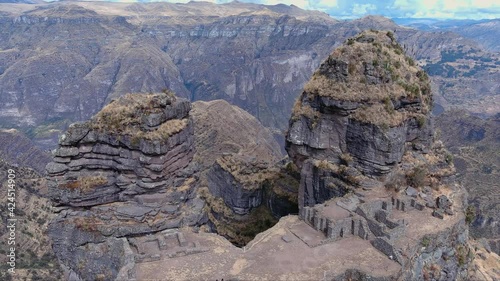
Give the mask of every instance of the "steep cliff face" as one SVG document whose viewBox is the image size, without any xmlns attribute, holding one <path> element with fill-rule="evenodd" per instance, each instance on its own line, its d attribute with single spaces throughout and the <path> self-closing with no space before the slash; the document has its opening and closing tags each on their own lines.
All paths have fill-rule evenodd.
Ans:
<svg viewBox="0 0 500 281">
<path fill-rule="evenodd" d="M 352 158 L 354 165 L 368 175 L 380 175 L 389 173 L 393 167 L 401 161 L 406 142 L 421 150 L 428 149 L 432 138 L 432 127 L 430 123 L 429 110 L 432 100 L 427 74 L 416 67 L 412 59 L 402 54 L 403 50 L 394 40 L 392 33 L 365 33 L 357 37 L 349 39 L 346 45 L 336 49 L 322 65 L 305 87 L 294 108 L 287 138 L 287 151 L 292 158 L 297 159 L 298 167 L 302 166 L 302 159 L 311 158 L 339 163 L 345 158 Z"/>
<path fill-rule="evenodd" d="M 435 141 L 430 111 L 432 96 L 427 74 L 414 64 L 413 60 L 405 55 L 391 32 L 367 31 L 349 39 L 326 59 L 306 85 L 294 108 L 287 137 L 286 148 L 291 158 L 301 170 L 301 178 L 298 201 L 301 218 L 312 227 L 326 236 L 322 243 L 353 237 L 369 240 L 373 247 L 401 266 L 401 273 L 387 277 L 406 280 L 454 280 L 466 278 L 468 264 L 473 257 L 467 245 L 468 231 L 465 221 L 466 191 L 455 182 L 453 162 L 440 141 Z M 353 268 L 337 276 L 333 280 L 346 280 L 350 278 L 376 278 L 369 273 Z"/>
<path fill-rule="evenodd" d="M 209 222 L 215 232 L 226 237 L 233 243 L 239 246 L 243 246 L 251 240 L 258 234 L 269 228 L 276 223 L 278 219 L 284 216 L 298 213 L 297 202 L 298 178 L 293 176 L 293 172 L 287 169 L 290 163 L 286 166 L 282 163 L 262 161 L 242 154 L 232 154 L 228 153 L 217 159 L 206 173 L 206 190 L 203 196 L 207 202 Z"/>
<path fill-rule="evenodd" d="M 133 263 L 133 256 L 125 237 L 156 232 L 169 228 L 199 224 L 203 219 L 202 209 L 204 204 L 196 195 L 194 188 L 196 182 L 194 165 L 189 166 L 195 152 L 192 120 L 189 115 L 192 106 L 188 101 L 175 98 L 171 93 L 151 95 L 127 95 L 111 103 L 86 123 L 72 125 L 60 139 L 60 147 L 55 151 L 53 161 L 47 165 L 49 191 L 52 200 L 62 208 L 59 215 L 50 225 L 50 234 L 54 242 L 54 250 L 60 261 L 75 274 L 84 280 L 99 279 L 130 278 L 119 270 Z M 107 245 L 107 250 L 103 250 L 102 245 Z"/>
</svg>

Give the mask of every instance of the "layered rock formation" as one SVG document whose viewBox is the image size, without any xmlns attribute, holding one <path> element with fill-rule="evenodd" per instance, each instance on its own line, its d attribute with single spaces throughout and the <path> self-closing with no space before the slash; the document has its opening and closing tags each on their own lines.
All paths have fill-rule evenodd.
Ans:
<svg viewBox="0 0 500 281">
<path fill-rule="evenodd" d="M 111 103 L 88 122 L 72 126 L 62 138 L 53 162 L 47 165 L 52 199 L 61 206 L 59 215 L 50 228 L 56 254 L 73 278 L 105 280 L 182 279 L 221 279 L 297 280 L 312 279 L 347 280 L 458 280 L 465 279 L 472 254 L 467 245 L 468 235 L 464 212 L 466 195 L 462 187 L 455 182 L 453 166 L 442 144 L 434 139 L 430 110 L 432 97 L 426 75 L 405 56 L 390 32 L 370 31 L 350 39 L 325 61 L 308 84 L 294 109 L 287 138 L 287 149 L 293 163 L 273 163 L 274 156 L 260 157 L 260 153 L 273 146 L 269 132 L 263 137 L 266 146 L 252 150 L 259 134 L 251 130 L 252 146 L 241 144 L 248 135 L 239 135 L 226 144 L 210 130 L 192 123 L 189 103 L 168 94 L 137 96 L 128 95 Z M 287 216 L 272 226 L 280 216 L 287 215 L 298 200 L 299 216 Z M 244 248 L 237 248 L 221 236 L 228 238 Z M 196 155 L 194 146 L 202 148 L 202 153 Z M 203 114 L 198 112 L 197 120 L 203 120 Z"/>
<path fill-rule="evenodd" d="M 432 99 L 425 73 L 412 65 L 412 60 L 402 55 L 401 47 L 391 38 L 391 32 L 363 32 L 350 40 L 331 55 L 306 87 L 294 110 L 287 139 L 287 149 L 294 164 L 301 168 L 298 194 L 299 216 L 287 216 L 241 248 L 237 248 L 218 236 L 181 230 L 182 235 L 205 250 L 186 257 L 166 258 L 152 261 L 152 265 L 137 264 L 137 278 L 279 280 L 467 280 L 467 267 L 473 257 L 467 243 L 468 233 L 464 212 L 466 194 L 463 188 L 455 182 L 453 166 L 442 144 L 434 139 L 429 107 Z M 260 181 L 273 172 L 272 167 L 250 161 L 238 154 L 226 154 L 214 162 L 207 179 L 207 194 L 203 195 L 211 209 L 209 219 L 223 236 L 231 237 L 231 232 L 243 229 L 225 229 L 215 223 L 245 218 L 262 205 L 266 194 L 259 189 L 268 187 Z"/>
<path fill-rule="evenodd" d="M 177 228 L 190 227 L 198 229 L 207 223 L 202 229 L 226 234 L 235 243 L 245 244 L 258 233 L 272 226 L 278 217 L 289 214 L 288 207 L 296 202 L 296 189 L 275 184 L 283 182 L 284 175 L 276 169 L 270 169 L 280 158 L 279 146 L 269 130 L 265 128 L 251 115 L 223 101 L 198 103 L 193 114 L 191 103 L 166 91 L 160 94 L 128 95 L 113 101 L 87 122 L 74 124 L 60 138 L 60 146 L 53 153 L 53 161 L 46 165 L 50 198 L 57 205 L 59 214 L 49 228 L 55 252 L 67 272 L 67 277 L 85 280 L 129 280 L 135 278 L 135 263 L 158 259 L 154 251 L 148 248 L 149 236 L 159 233 L 177 233 Z M 257 196 L 250 196 L 245 192 L 252 183 Z M 187 248 L 190 253 L 203 252 L 203 247 Z M 264 201 L 279 202 L 278 206 L 270 209 Z M 167 246 L 163 238 L 157 238 L 163 251 Z M 240 159 L 228 168 L 227 159 Z M 236 178 L 229 179 L 226 171 L 231 169 Z M 190 246 L 179 239 L 180 247 Z M 230 213 L 217 212 L 230 209 Z M 224 127 L 233 123 L 236 127 Z M 262 186 L 264 181 L 268 188 Z"/>
<path fill-rule="evenodd" d="M 400 264 L 402 271 L 398 278 L 409 280 L 441 280 L 466 278 L 466 265 L 469 261 L 467 243 L 468 235 L 464 214 L 466 196 L 463 188 L 455 183 L 453 178 L 454 168 L 441 143 L 434 140 L 430 109 L 432 98 L 429 82 L 426 73 L 417 67 L 411 58 L 406 57 L 391 32 L 369 31 L 348 39 L 344 45 L 336 49 L 320 67 L 305 87 L 295 106 L 290 123 L 286 148 L 290 156 L 301 170 L 301 181 L 299 191 L 300 218 L 325 236 L 320 244 L 355 236 L 370 241 L 372 246 Z M 434 230 L 427 232 L 420 229 L 432 226 Z M 447 222 L 440 223 L 441 218 Z"/>
<path fill-rule="evenodd" d="M 56 220 L 51 224 L 50 232 L 54 242 L 54 249 L 59 259 L 75 274 L 84 280 L 97 279 L 131 278 L 126 271 L 121 273 L 120 269 L 133 261 L 127 240 L 123 237 L 145 234 L 169 228 L 199 224 L 203 219 L 202 209 L 205 204 L 196 197 L 194 190 L 196 179 L 193 175 L 196 170 L 194 165 L 189 166 L 195 153 L 193 127 L 189 114 L 192 106 L 188 101 L 176 98 L 170 93 L 153 95 L 129 95 L 112 102 L 88 122 L 72 125 L 60 139 L 60 146 L 54 153 L 53 161 L 47 165 L 50 196 L 55 203 L 63 208 Z M 103 242 L 107 250 L 100 247 Z"/>
</svg>

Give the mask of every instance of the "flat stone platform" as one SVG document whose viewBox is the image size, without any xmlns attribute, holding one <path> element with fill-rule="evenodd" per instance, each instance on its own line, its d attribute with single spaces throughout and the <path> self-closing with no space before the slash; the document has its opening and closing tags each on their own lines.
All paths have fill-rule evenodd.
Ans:
<svg viewBox="0 0 500 281">
<path fill-rule="evenodd" d="M 317 232 L 308 226 L 296 216 L 288 216 L 281 219 L 275 226 L 260 234 L 244 248 L 238 248 L 219 235 L 207 233 L 193 233 L 186 230 L 180 230 L 188 243 L 195 243 L 207 251 L 144 262 L 136 263 L 136 280 L 235 280 L 318 280 L 329 279 L 342 273 L 349 269 L 356 269 L 366 272 L 375 277 L 396 276 L 401 269 L 400 265 L 373 247 L 369 241 L 356 237 L 350 237 L 338 241 L 311 247 L 297 236 L 307 236 L 310 230 L 311 240 L 316 239 L 312 235 Z"/>
</svg>

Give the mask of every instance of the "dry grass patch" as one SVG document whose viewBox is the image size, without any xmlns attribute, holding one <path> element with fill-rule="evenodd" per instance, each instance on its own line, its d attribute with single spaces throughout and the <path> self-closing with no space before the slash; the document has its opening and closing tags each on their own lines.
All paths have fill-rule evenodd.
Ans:
<svg viewBox="0 0 500 281">
<path fill-rule="evenodd" d="M 92 118 L 90 124 L 91 128 L 98 132 L 132 136 L 132 142 L 136 144 L 142 139 L 153 140 L 164 140 L 177 133 L 183 130 L 190 121 L 187 119 L 173 119 L 165 122 L 153 130 L 144 130 L 142 127 L 142 118 L 147 115 L 154 114 L 160 114 L 165 110 L 165 106 L 175 101 L 175 96 L 170 92 L 166 92 L 159 94 L 128 94 L 110 103 Z"/>
<path fill-rule="evenodd" d="M 61 188 L 64 188 L 72 190 L 79 190 L 85 192 L 89 192 L 100 186 L 102 186 L 108 184 L 108 179 L 105 177 L 101 175 L 96 175 L 98 176 L 81 176 L 77 178 L 77 180 L 68 182 L 60 185 Z"/>
<path fill-rule="evenodd" d="M 401 112 L 427 114 L 430 110 L 432 99 L 428 77 L 426 73 L 417 66 L 412 59 L 404 55 L 402 47 L 386 32 L 367 31 L 348 40 L 346 45 L 336 49 L 325 63 L 337 61 L 342 65 L 347 65 L 347 76 L 339 80 L 330 78 L 321 68 L 313 74 L 312 78 L 304 87 L 305 94 L 311 100 L 317 95 L 343 101 L 360 102 L 368 103 L 366 107 L 357 109 L 356 118 L 361 121 L 379 125 L 394 126 L 398 125 L 408 117 Z M 294 108 L 294 117 L 300 116 L 315 117 L 316 111 L 298 101 Z M 421 107 L 411 107 L 396 111 L 391 101 L 403 99 L 421 102 Z"/>
<path fill-rule="evenodd" d="M 365 123 L 368 123 L 383 127 L 394 127 L 402 124 L 406 119 L 407 114 L 404 112 L 395 111 L 392 113 L 388 112 L 383 104 L 377 103 L 379 104 L 375 104 L 358 109 L 352 116 L 355 120 Z"/>
<path fill-rule="evenodd" d="M 217 164 L 223 169 L 231 174 L 238 182 L 242 184 L 244 188 L 249 190 L 254 189 L 260 188 L 262 183 L 267 180 L 272 179 L 278 171 L 278 169 L 271 167 L 268 163 L 262 162 L 255 162 L 249 161 L 247 162 L 243 159 L 239 159 L 238 156 L 228 155 L 221 157 L 216 160 Z"/>
<path fill-rule="evenodd" d="M 315 120 L 319 119 L 320 115 L 320 112 L 311 107 L 309 104 L 303 104 L 302 99 L 301 101 L 300 96 L 295 103 L 292 112 L 292 120 L 298 120 L 300 116 L 303 116 L 311 120 Z"/>
</svg>

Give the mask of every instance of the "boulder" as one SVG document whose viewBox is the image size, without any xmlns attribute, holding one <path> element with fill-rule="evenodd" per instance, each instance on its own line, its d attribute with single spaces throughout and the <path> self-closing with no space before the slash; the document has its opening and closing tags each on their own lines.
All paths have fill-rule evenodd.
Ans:
<svg viewBox="0 0 500 281">
<path fill-rule="evenodd" d="M 451 202 L 448 198 L 448 197 L 444 195 L 439 195 L 441 196 L 437 197 L 436 202 L 437 207 L 441 209 L 449 209 L 447 208 L 451 207 Z"/>
</svg>

